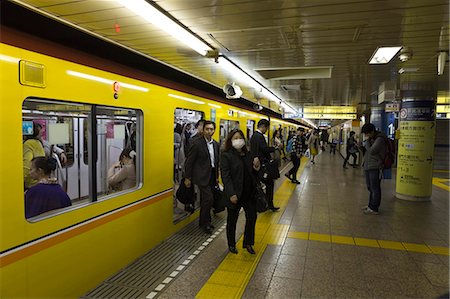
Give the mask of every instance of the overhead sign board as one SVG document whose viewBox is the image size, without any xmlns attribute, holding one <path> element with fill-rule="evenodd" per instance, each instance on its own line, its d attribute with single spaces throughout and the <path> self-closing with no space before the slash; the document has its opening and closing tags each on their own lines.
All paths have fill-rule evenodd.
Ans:
<svg viewBox="0 0 450 299">
<path fill-rule="evenodd" d="M 294 119 L 303 118 L 303 113 L 297 112 L 299 113 L 286 113 L 282 114 L 282 118 L 285 119 Z"/>
<path fill-rule="evenodd" d="M 305 106 L 307 107 L 303 107 L 303 113 L 306 114 L 347 114 L 356 113 L 356 107 L 352 106 Z"/>
<path fill-rule="evenodd" d="M 336 114 L 316 113 L 306 113 L 302 116 L 304 116 L 304 118 L 313 119 L 347 119 L 349 120 L 358 118 L 356 114 Z"/>
<path fill-rule="evenodd" d="M 385 112 L 396 112 L 400 111 L 400 102 L 395 102 L 393 103 L 386 103 L 385 106 Z"/>
</svg>

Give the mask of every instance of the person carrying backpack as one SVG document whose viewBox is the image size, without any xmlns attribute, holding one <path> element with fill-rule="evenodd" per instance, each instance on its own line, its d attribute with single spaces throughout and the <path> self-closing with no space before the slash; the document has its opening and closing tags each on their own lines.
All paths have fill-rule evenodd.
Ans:
<svg viewBox="0 0 450 299">
<path fill-rule="evenodd" d="M 370 193 L 369 200 L 369 204 L 363 208 L 363 213 L 369 215 L 379 215 L 379 208 L 381 201 L 381 188 L 380 184 L 382 176 L 382 171 L 385 167 L 385 163 L 387 143 L 387 136 L 376 130 L 375 126 L 370 123 L 366 123 L 361 130 L 362 134 L 366 137 L 364 144 L 366 151 L 364 158 L 364 168 L 367 187 Z"/>
</svg>

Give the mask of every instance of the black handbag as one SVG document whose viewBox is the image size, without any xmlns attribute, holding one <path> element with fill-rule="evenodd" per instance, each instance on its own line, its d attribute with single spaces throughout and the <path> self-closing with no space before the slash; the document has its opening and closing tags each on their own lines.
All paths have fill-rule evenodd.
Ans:
<svg viewBox="0 0 450 299">
<path fill-rule="evenodd" d="M 213 213 L 216 214 L 221 212 L 225 210 L 226 204 L 225 192 L 221 190 L 219 186 L 215 186 L 213 189 Z"/>
<path fill-rule="evenodd" d="M 192 183 L 190 188 L 187 188 L 184 183 L 184 178 L 181 182 L 179 187 L 177 191 L 176 192 L 176 198 L 183 204 L 193 204 L 194 202 L 194 188 Z"/>
<path fill-rule="evenodd" d="M 280 178 L 280 175 L 278 166 L 278 162 L 275 160 L 270 160 L 268 161 L 263 163 L 262 166 L 262 179 L 267 180 L 274 180 Z"/>
<path fill-rule="evenodd" d="M 255 195 L 256 208 L 257 212 L 261 213 L 267 211 L 268 207 L 267 198 L 266 200 L 266 195 L 263 190 L 261 184 L 258 182 L 255 187 L 255 192 L 254 197 Z"/>
</svg>

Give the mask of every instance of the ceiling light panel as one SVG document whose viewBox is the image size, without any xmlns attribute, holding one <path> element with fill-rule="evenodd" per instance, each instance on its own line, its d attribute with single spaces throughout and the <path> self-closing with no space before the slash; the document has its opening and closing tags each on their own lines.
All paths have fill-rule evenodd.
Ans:
<svg viewBox="0 0 450 299">
<path fill-rule="evenodd" d="M 379 47 L 372 56 L 370 60 L 369 59 L 369 64 L 385 64 L 389 63 L 392 59 L 399 51 L 402 47 L 401 46 L 398 46 L 394 47 Z"/>
</svg>

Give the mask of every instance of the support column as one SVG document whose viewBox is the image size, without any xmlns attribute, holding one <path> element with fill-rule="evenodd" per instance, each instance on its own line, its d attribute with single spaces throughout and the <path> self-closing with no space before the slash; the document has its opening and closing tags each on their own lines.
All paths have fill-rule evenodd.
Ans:
<svg viewBox="0 0 450 299">
<path fill-rule="evenodd" d="M 396 186 L 396 197 L 400 199 L 415 201 L 426 201 L 430 199 L 432 192 L 432 177 L 434 146 L 435 132 L 435 107 L 436 103 L 435 96 L 423 96 L 423 90 L 420 96 L 411 92 L 405 92 L 402 101 L 399 120 L 400 137 L 398 148 Z"/>
</svg>

